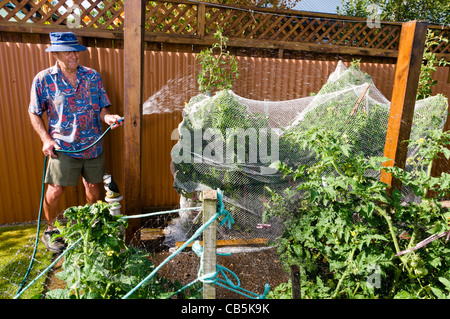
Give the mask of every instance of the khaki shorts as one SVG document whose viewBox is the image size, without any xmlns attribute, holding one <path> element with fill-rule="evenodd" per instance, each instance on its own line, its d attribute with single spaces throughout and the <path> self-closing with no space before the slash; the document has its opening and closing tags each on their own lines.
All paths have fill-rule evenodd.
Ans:
<svg viewBox="0 0 450 319">
<path fill-rule="evenodd" d="M 71 157 L 61 152 L 57 152 L 57 158 L 49 158 L 48 166 L 46 172 L 45 183 L 63 186 L 78 186 L 80 174 L 86 181 L 86 182 L 94 184 L 103 182 L 103 176 L 105 173 L 105 161 L 103 153 L 95 159 L 79 159 Z"/>
</svg>

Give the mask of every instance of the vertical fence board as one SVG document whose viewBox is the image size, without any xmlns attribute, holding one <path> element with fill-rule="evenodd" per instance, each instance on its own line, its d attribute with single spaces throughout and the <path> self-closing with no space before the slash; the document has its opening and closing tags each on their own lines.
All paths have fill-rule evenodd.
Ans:
<svg viewBox="0 0 450 319">
<path fill-rule="evenodd" d="M 383 164 L 387 167 L 394 166 L 404 168 L 406 160 L 408 143 L 404 142 L 409 139 L 414 112 L 418 84 L 423 55 L 428 23 L 413 21 L 403 24 L 402 28 L 398 58 L 396 67 L 394 87 L 393 91 L 385 146 L 384 155 L 392 160 Z M 391 186 L 390 190 L 401 187 L 401 183 L 397 179 L 393 179 L 391 174 L 382 170 L 381 180 Z"/>
<path fill-rule="evenodd" d="M 125 214 L 129 215 L 142 213 L 141 185 L 141 155 L 142 123 L 142 104 L 143 82 L 143 60 L 144 38 L 144 9 L 145 5 L 143 0 L 132 0 L 125 2 L 125 12 L 129 19 L 126 23 L 124 35 L 124 58 L 124 70 L 125 74 L 124 83 L 125 88 L 124 95 L 124 115 L 125 119 L 124 132 L 124 192 Z M 127 228 L 127 240 L 134 239 L 134 234 L 139 227 L 139 219 L 133 220 Z"/>
</svg>

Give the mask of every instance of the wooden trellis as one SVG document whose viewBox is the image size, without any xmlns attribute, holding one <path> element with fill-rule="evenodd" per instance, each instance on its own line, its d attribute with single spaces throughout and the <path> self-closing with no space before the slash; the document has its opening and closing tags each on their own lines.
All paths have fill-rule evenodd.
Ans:
<svg viewBox="0 0 450 319">
<path fill-rule="evenodd" d="M 235 38 L 271 41 L 294 42 L 347 46 L 393 50 L 397 50 L 400 29 L 400 25 L 393 24 L 384 26 L 380 29 L 376 28 L 370 28 L 365 21 L 347 21 L 330 18 L 307 17 L 283 15 L 274 13 L 246 11 L 210 7 L 206 7 L 205 33 L 209 34 L 215 31 L 218 25 L 224 30 L 224 34 L 231 38 Z"/>
<path fill-rule="evenodd" d="M 0 10 L 2 9 L 8 14 L 0 19 L 0 21 L 11 21 L 21 23 L 32 23 L 40 25 L 66 25 L 72 23 L 77 23 L 76 27 L 89 27 L 103 29 L 107 29 L 122 30 L 124 19 L 124 6 L 123 1 L 111 1 L 77 0 L 73 1 L 73 5 L 69 5 L 66 1 L 30 0 L 14 0 L 10 1 L 0 1 Z"/>
<path fill-rule="evenodd" d="M 214 4 L 193 2 L 185 0 L 171 0 L 169 1 L 146 1 L 144 15 L 146 39 L 150 41 L 176 43 L 203 44 L 209 45 L 218 27 L 222 29 L 224 35 L 228 37 L 230 46 L 252 46 L 256 43 L 267 48 L 281 48 L 299 50 L 314 50 L 318 51 L 395 57 L 398 51 L 401 28 L 401 23 L 382 22 L 378 27 L 373 27 L 366 19 L 315 14 L 297 11 L 233 6 L 219 6 Z M 123 32 L 125 20 L 124 0 L 74 0 L 72 7 L 65 1 L 27 0 L 0 1 L 0 26 L 6 23 L 9 27 L 12 22 L 37 26 L 69 26 L 84 30 L 107 30 Z M 433 48 L 438 57 L 450 55 L 450 43 L 443 42 Z M 450 28 L 443 28 L 432 26 L 435 34 L 450 38 Z"/>
</svg>

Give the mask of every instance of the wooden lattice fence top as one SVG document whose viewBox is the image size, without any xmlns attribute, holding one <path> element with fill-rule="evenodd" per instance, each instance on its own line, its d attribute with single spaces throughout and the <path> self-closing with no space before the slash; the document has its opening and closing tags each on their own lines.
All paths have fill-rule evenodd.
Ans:
<svg viewBox="0 0 450 319">
<path fill-rule="evenodd" d="M 382 22 L 378 25 L 373 21 L 333 15 L 321 15 L 289 10 L 280 10 L 216 5 L 184 0 L 173 0 L 169 1 L 146 1 L 145 22 L 146 34 L 164 39 L 182 38 L 194 40 L 211 38 L 219 26 L 229 39 L 231 43 L 257 42 L 260 47 L 264 45 L 270 46 L 288 44 L 319 46 L 325 50 L 329 46 L 340 47 L 345 54 L 345 49 L 371 50 L 379 54 L 398 51 L 401 23 Z M 27 0 L 0 1 L 0 24 L 15 22 L 20 24 L 29 23 L 44 26 L 60 26 L 65 25 L 72 28 L 123 31 L 125 21 L 124 4 L 123 0 L 73 0 L 73 5 L 69 1 Z M 434 53 L 441 55 L 450 55 L 450 43 L 444 42 L 434 48 Z M 450 28 L 432 27 L 438 34 L 450 39 Z"/>
</svg>

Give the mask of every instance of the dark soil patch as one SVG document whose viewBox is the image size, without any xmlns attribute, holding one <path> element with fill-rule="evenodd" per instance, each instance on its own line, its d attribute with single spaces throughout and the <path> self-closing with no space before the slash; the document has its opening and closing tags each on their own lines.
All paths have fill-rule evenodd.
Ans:
<svg viewBox="0 0 450 319">
<path fill-rule="evenodd" d="M 61 258 L 53 267 L 49 272 L 48 271 L 47 278 L 45 284 L 45 291 L 48 291 L 56 289 L 64 289 L 65 287 L 65 282 L 57 277 L 56 274 L 62 270 L 61 268 L 64 258 Z M 54 255 L 53 258 L 57 258 L 57 255 Z"/>
<path fill-rule="evenodd" d="M 228 256 L 217 256 L 217 263 L 235 273 L 238 277 L 242 288 L 259 295 L 264 293 L 264 287 L 266 283 L 269 284 L 272 290 L 280 284 L 289 280 L 289 275 L 284 271 L 275 248 L 270 248 L 257 251 L 247 252 L 235 252 Z M 174 282 L 178 281 L 184 285 L 194 281 L 197 277 L 200 264 L 200 259 L 193 251 L 186 251 L 177 255 L 159 270 L 158 274 Z M 216 285 L 216 299 L 240 299 L 247 298 L 240 294 Z M 171 253 L 167 251 L 156 253 L 152 260 L 156 266 L 166 259 Z M 233 276 L 228 277 L 236 284 Z"/>
</svg>

